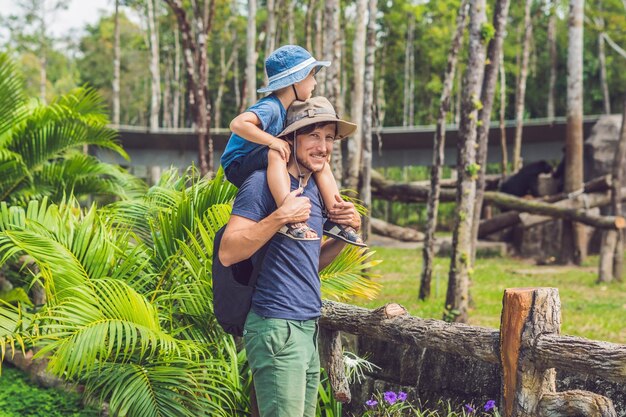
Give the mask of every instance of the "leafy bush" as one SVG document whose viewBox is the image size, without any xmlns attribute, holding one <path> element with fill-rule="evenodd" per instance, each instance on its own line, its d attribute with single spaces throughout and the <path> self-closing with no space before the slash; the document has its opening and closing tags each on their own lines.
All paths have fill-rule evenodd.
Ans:
<svg viewBox="0 0 626 417">
<path fill-rule="evenodd" d="M 90 408 L 83 409 L 80 398 L 80 394 L 61 391 L 62 390 L 40 388 L 30 384 L 26 376 L 20 371 L 7 366 L 3 371 L 0 387 L 0 407 L 3 417 L 94 417 L 99 415 L 97 410 Z"/>
</svg>

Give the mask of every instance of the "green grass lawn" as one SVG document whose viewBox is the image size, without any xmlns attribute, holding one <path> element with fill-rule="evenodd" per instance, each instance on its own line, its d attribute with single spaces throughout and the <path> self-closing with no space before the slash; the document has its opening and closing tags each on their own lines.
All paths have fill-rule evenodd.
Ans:
<svg viewBox="0 0 626 417">
<path fill-rule="evenodd" d="M 562 333 L 594 339 L 626 344 L 626 282 L 599 285 L 595 283 L 597 276 L 597 257 L 590 257 L 582 267 L 536 266 L 530 261 L 505 258 L 489 258 L 477 260 L 472 284 L 470 288 L 473 305 L 470 311 L 470 324 L 495 328 L 499 327 L 502 296 L 505 288 L 520 287 L 556 287 L 559 291 L 562 307 Z M 421 249 L 401 249 L 374 247 L 377 258 L 385 260 L 372 271 L 380 276 L 377 280 L 383 284 L 380 295 L 373 301 L 355 299 L 351 303 L 374 309 L 392 301 L 401 304 L 414 316 L 441 319 L 443 311 L 448 276 L 449 258 L 436 258 L 431 291 L 431 298 L 425 302 L 418 301 L 418 294 L 421 269 Z"/>
</svg>

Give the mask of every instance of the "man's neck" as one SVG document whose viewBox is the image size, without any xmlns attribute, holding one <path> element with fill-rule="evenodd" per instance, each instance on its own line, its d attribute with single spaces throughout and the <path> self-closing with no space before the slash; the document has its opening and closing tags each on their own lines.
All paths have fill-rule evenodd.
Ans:
<svg viewBox="0 0 626 417">
<path fill-rule="evenodd" d="M 300 179 L 300 173 L 303 175 L 302 180 L 302 185 L 304 186 L 309 183 L 308 182 L 311 176 L 311 172 L 307 169 L 300 165 L 300 172 L 299 172 L 297 167 L 296 164 L 292 158 L 290 162 L 287 167 L 289 174 L 291 174 L 294 178 L 299 179 Z"/>
</svg>

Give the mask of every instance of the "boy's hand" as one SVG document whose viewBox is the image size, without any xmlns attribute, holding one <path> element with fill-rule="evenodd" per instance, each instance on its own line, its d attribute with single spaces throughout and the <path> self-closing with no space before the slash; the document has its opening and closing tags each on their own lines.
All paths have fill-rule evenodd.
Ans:
<svg viewBox="0 0 626 417">
<path fill-rule="evenodd" d="M 310 216 L 311 210 L 311 204 L 309 198 L 301 196 L 299 195 L 304 191 L 301 187 L 288 194 L 279 209 L 283 218 L 285 223 L 293 223 L 306 222 Z"/>
<path fill-rule="evenodd" d="M 271 142 L 269 146 L 270 149 L 277 151 L 286 162 L 290 161 L 289 160 L 291 150 L 289 145 L 288 142 L 277 138 Z"/>
<path fill-rule="evenodd" d="M 336 223 L 350 226 L 358 231 L 361 225 L 361 218 L 353 203 L 344 201 L 337 194 L 335 197 L 336 202 L 331 209 L 328 210 L 330 220 Z"/>
</svg>

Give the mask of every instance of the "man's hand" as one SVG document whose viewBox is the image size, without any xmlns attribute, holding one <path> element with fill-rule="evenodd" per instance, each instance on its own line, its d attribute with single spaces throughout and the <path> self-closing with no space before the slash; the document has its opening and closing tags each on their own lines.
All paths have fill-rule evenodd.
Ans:
<svg viewBox="0 0 626 417">
<path fill-rule="evenodd" d="M 335 197 L 336 202 L 333 206 L 329 211 L 329 219 L 336 223 L 350 226 L 358 231 L 361 225 L 361 219 L 353 203 L 344 201 L 337 194 Z"/>
<path fill-rule="evenodd" d="M 289 160 L 291 149 L 287 141 L 276 138 L 270 143 L 269 148 L 271 149 L 278 152 L 281 156 L 286 162 L 289 161 Z"/>
<path fill-rule="evenodd" d="M 279 211 L 281 220 L 286 224 L 289 223 L 295 223 L 306 222 L 310 216 L 312 206 L 308 197 L 302 197 L 298 196 L 304 191 L 301 187 L 288 194 L 280 208 L 276 211 Z"/>
</svg>

